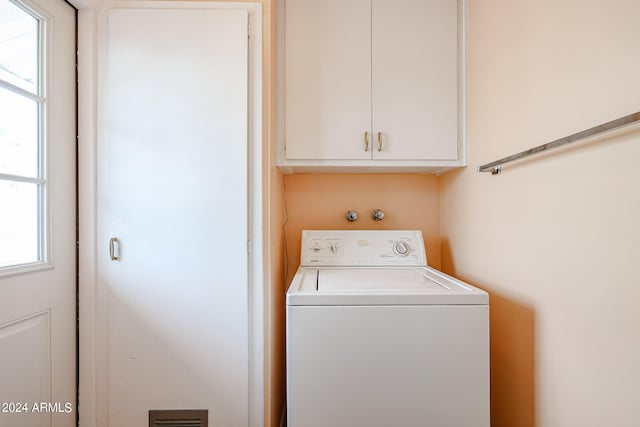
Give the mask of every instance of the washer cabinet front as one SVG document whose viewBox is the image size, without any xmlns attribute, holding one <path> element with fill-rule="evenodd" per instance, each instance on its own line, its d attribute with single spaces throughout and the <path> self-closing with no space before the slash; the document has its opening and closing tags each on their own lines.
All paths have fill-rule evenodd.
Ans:
<svg viewBox="0 0 640 427">
<path fill-rule="evenodd" d="M 287 306 L 287 365 L 288 427 L 385 427 L 392 426 L 415 427 L 433 426 L 444 427 L 489 427 L 489 307 L 485 305 L 422 305 L 382 306 Z"/>
</svg>

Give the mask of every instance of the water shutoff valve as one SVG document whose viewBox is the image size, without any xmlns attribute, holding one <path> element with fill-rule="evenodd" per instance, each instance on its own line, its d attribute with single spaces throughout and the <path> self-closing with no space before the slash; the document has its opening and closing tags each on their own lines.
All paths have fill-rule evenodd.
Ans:
<svg viewBox="0 0 640 427">
<path fill-rule="evenodd" d="M 385 216 L 384 212 L 380 209 L 376 209 L 372 211 L 372 219 L 375 221 L 381 221 L 384 217 Z"/>
</svg>

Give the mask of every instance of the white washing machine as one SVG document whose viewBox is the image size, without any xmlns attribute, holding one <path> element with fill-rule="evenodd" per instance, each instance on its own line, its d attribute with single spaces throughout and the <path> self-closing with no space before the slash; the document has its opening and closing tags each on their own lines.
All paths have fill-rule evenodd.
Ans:
<svg viewBox="0 0 640 427">
<path fill-rule="evenodd" d="M 287 426 L 293 427 L 489 427 L 489 303 L 487 293 L 427 266 L 421 231 L 323 231 L 302 231 L 301 264 L 287 293 Z"/>
</svg>

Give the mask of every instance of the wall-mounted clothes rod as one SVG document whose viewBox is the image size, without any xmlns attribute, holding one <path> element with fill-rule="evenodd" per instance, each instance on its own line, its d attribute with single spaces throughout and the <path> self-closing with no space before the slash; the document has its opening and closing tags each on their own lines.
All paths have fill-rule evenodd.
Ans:
<svg viewBox="0 0 640 427">
<path fill-rule="evenodd" d="M 518 153 L 478 167 L 478 172 L 490 172 L 494 175 L 499 174 L 504 164 L 518 160 L 549 150 L 553 149 L 594 136 L 603 133 L 617 129 L 640 121 L 640 111 L 617 119 L 559 139 L 553 141 Z"/>
</svg>

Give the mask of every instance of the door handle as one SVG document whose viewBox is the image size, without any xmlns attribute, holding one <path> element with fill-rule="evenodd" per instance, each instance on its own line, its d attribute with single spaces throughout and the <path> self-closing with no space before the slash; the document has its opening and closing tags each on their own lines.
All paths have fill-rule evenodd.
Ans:
<svg viewBox="0 0 640 427">
<path fill-rule="evenodd" d="M 377 136 L 378 140 L 378 152 L 382 151 L 382 132 L 378 132 Z"/>
<path fill-rule="evenodd" d="M 110 258 L 113 262 L 119 260 L 119 256 L 120 252 L 119 243 L 118 239 L 114 237 L 113 236 L 110 240 L 109 245 L 109 250 Z"/>
<path fill-rule="evenodd" d="M 364 148 L 365 152 L 368 151 L 369 147 L 369 132 L 367 131 L 365 131 L 364 136 Z"/>
</svg>

